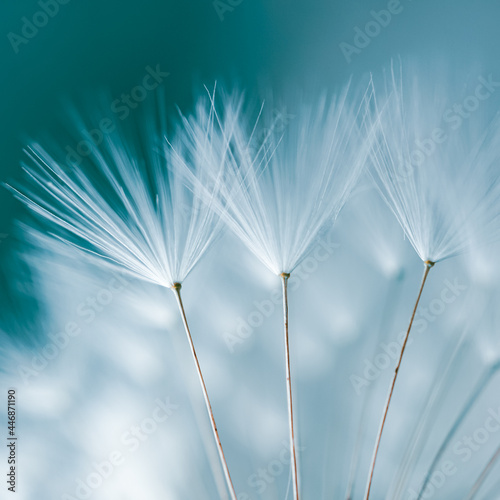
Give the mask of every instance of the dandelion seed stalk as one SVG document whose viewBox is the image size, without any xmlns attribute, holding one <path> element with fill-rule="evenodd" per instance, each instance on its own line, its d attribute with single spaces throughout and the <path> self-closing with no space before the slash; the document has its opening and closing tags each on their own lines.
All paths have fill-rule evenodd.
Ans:
<svg viewBox="0 0 500 500">
<path fill-rule="evenodd" d="M 482 486 L 495 465 L 500 458 L 500 447 L 498 447 L 496 451 L 485 467 L 477 480 L 471 489 L 469 493 L 466 498 L 466 500 L 473 500 L 476 496 L 481 487 Z"/>
<path fill-rule="evenodd" d="M 422 436 L 428 436 L 432 425 L 431 416 L 437 412 L 442 401 L 443 390 L 450 385 L 456 374 L 455 369 L 456 362 L 462 354 L 467 345 L 464 341 L 468 332 L 465 329 L 441 375 L 433 382 L 433 387 L 425 406 L 424 410 L 419 419 L 419 422 L 415 430 L 399 467 L 398 476 L 394 482 L 392 494 L 389 495 L 390 498 L 400 498 L 403 494 L 404 482 L 409 473 L 414 467 L 420 456 L 426 441 Z M 443 360 L 441 367 L 446 364 Z"/>
<path fill-rule="evenodd" d="M 294 499 L 299 500 L 297 460 L 295 444 L 294 427 L 293 407 L 291 377 L 289 343 L 288 318 L 288 305 L 287 286 L 290 275 L 289 273 L 282 273 L 283 304 L 284 324 L 285 349 L 286 365 L 287 394 L 290 438 L 291 461 L 294 495 Z"/>
<path fill-rule="evenodd" d="M 437 465 L 463 422 L 478 399 L 485 389 L 492 378 L 500 369 L 500 363 L 496 363 L 485 372 L 476 384 L 468 399 L 461 410 L 440 446 L 427 473 L 419 492 L 418 500 L 421 500 L 426 487 Z"/>
<path fill-rule="evenodd" d="M 237 500 L 236 493 L 231 478 L 221 442 L 218 432 L 217 427 L 204 380 L 188 324 L 181 296 L 181 283 L 174 283 L 172 287 L 171 287 L 175 294 L 186 333 L 195 364 L 202 389 L 207 410 L 210 418 L 211 424 L 215 439 L 228 488 L 231 496 L 231 500 Z"/>
<path fill-rule="evenodd" d="M 383 414 L 376 441 L 368 478 L 365 500 L 369 499 L 375 467 L 381 440 L 384 428 L 397 378 L 408 340 L 421 296 L 430 270 L 434 266 L 434 262 L 428 260 L 424 262 L 425 268 L 420 288 L 405 337 L 402 346 L 399 358 L 392 381 Z"/>
</svg>

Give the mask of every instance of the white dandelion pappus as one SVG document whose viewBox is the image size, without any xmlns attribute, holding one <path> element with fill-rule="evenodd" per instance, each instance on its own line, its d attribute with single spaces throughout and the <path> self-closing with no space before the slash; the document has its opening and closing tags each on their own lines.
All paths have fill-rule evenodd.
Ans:
<svg viewBox="0 0 500 500">
<path fill-rule="evenodd" d="M 214 179 L 221 179 L 222 186 L 217 192 L 221 198 L 222 215 L 229 227 L 256 256 L 275 274 L 291 273 L 304 257 L 319 232 L 335 220 L 349 196 L 366 162 L 367 140 L 361 135 L 359 121 L 364 119 L 364 112 L 371 88 L 370 86 L 361 100 L 347 85 L 340 94 L 330 97 L 325 94 L 312 103 L 302 98 L 293 110 L 294 114 L 280 131 L 275 118 L 267 122 L 261 118 L 266 114 L 262 109 L 256 122 L 250 125 L 242 109 L 243 103 L 234 100 L 225 106 L 224 129 L 228 130 L 230 147 L 222 176 L 217 164 L 212 175 Z M 267 131 L 261 144 L 253 145 L 260 129 Z"/>
<path fill-rule="evenodd" d="M 429 84 L 412 74 L 405 78 L 393 69 L 386 81 L 385 96 L 373 115 L 378 130 L 371 157 L 373 165 L 373 178 L 382 196 L 394 214 L 421 260 L 436 263 L 467 251 L 481 231 L 487 227 L 492 234 L 490 239 L 498 239 L 498 207 L 500 175 L 500 120 L 498 116 L 491 121 L 478 112 L 456 128 L 445 129 L 444 117 L 450 105 L 446 83 L 438 81 Z"/>
<path fill-rule="evenodd" d="M 162 137 L 163 131 L 154 135 L 154 126 L 145 122 L 145 129 L 150 142 L 145 146 L 147 158 L 141 158 L 138 148 L 119 134 L 111 134 L 105 137 L 103 147 L 94 149 L 89 160 L 91 168 L 81 170 L 73 166 L 69 169 L 52 157 L 37 143 L 30 144 L 26 151 L 32 162 L 22 165 L 32 181 L 28 188 L 12 188 L 15 193 L 27 206 L 53 223 L 59 230 L 57 235 L 93 254 L 126 269 L 137 277 L 167 287 L 183 281 L 208 248 L 221 228 L 219 218 L 200 201 L 168 167 L 175 153 L 166 147 L 160 154 L 155 140 Z M 205 169 L 197 168 L 196 172 L 202 180 Z M 146 166 L 150 168 L 151 183 Z M 91 169 L 97 170 L 93 179 Z"/>
<path fill-rule="evenodd" d="M 170 165 L 182 157 L 205 187 L 206 169 L 199 152 L 191 147 L 182 127 L 178 126 L 172 141 L 178 149 L 166 146 L 163 139 L 166 133 L 165 118 L 159 105 L 158 112 L 146 117 L 143 123 L 144 140 L 138 142 L 134 136 L 121 133 L 108 134 L 104 137 L 102 146 L 94 148 L 85 165 L 86 169 L 66 168 L 51 156 L 36 142 L 26 149 L 33 165 L 24 164 L 24 168 L 32 182 L 29 188 L 11 188 L 19 199 L 49 222 L 58 237 L 113 265 L 121 267 L 137 277 L 173 290 L 176 298 L 201 386 L 215 441 L 231 499 L 236 500 L 236 495 L 222 448 L 208 394 L 189 328 L 180 293 L 181 284 L 220 232 L 223 226 L 218 215 L 197 192 L 187 188 L 181 177 L 176 175 Z M 225 153 L 221 150 L 214 151 L 212 145 L 216 147 L 226 143 L 214 137 L 218 134 L 209 100 L 204 98 L 197 106 L 197 114 L 191 118 L 204 136 L 204 154 L 210 153 L 212 159 Z"/>
<path fill-rule="evenodd" d="M 445 130 L 435 125 L 441 125 L 448 105 L 447 88 L 437 81 L 428 89 L 419 78 L 404 78 L 393 69 L 386 81 L 386 98 L 378 110 L 376 98 L 372 126 L 378 130 L 371 155 L 374 180 L 382 196 L 394 214 L 415 250 L 424 263 L 424 274 L 389 392 L 377 437 L 370 469 L 365 499 L 368 500 L 379 447 L 396 380 L 421 296 L 430 270 L 436 263 L 460 254 L 469 249 L 476 235 L 481 234 L 481 227 L 493 228 L 498 225 L 497 205 L 500 174 L 498 161 L 500 157 L 498 119 L 486 128 L 480 117 L 473 117 L 458 130 Z M 485 185 L 485 179 L 494 180 L 493 186 Z"/>
</svg>

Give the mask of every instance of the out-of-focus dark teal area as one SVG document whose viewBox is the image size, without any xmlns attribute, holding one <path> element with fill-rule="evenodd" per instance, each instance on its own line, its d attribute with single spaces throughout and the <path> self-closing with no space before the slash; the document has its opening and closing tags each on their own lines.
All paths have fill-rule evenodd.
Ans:
<svg viewBox="0 0 500 500">
<path fill-rule="evenodd" d="M 147 66 L 159 65 L 163 71 L 170 73 L 163 83 L 172 102 L 187 107 L 195 91 L 219 78 L 227 83 L 236 82 L 251 91 L 261 85 L 317 81 L 327 85 L 370 71 L 376 71 L 396 55 L 410 55 L 422 60 L 438 57 L 466 68 L 480 62 L 490 73 L 500 69 L 499 59 L 498 2 L 485 0 L 476 2 L 415 0 L 387 1 L 327 1 L 305 2 L 277 0 L 234 0 L 177 2 L 145 0 L 140 2 L 120 1 L 64 0 L 64 4 L 49 0 L 45 1 L 4 2 L 0 23 L 2 71 L 1 88 L 1 115 L 2 181 L 18 174 L 23 136 L 50 130 L 61 107 L 61 99 L 104 88 L 116 95 L 129 91 L 143 80 Z M 376 13 L 389 8 L 396 12 L 378 34 L 367 41 L 358 40 L 359 45 L 366 45 L 347 62 L 339 45 L 344 42 L 355 47 L 356 26 L 363 30 Z M 1 221 L 0 232 L 9 234 L 18 206 L 9 194 L 2 190 L 0 198 Z M 33 28 L 28 25 L 34 21 L 42 26 Z M 43 4 L 51 15 L 43 16 Z M 27 31 L 31 38 L 23 37 L 23 28 Z M 372 25 L 367 31 L 378 32 Z"/>
<path fill-rule="evenodd" d="M 51 136 L 57 141 L 56 125 L 61 123 L 65 100 L 73 101 L 105 89 L 118 98 L 143 82 L 149 67 L 168 74 L 161 82 L 170 104 L 188 110 L 195 95 L 218 80 L 231 86 L 237 84 L 252 94 L 262 87 L 310 84 L 333 86 L 344 81 L 351 75 L 358 78 L 372 71 L 376 73 L 396 56 L 409 56 L 418 61 L 440 59 L 467 75 L 469 71 L 500 76 L 498 16 L 499 2 L 488 0 L 475 2 L 450 0 L 435 2 L 430 0 L 326 1 L 306 2 L 275 0 L 230 0 L 174 2 L 149 0 L 135 1 L 24 0 L 17 2 L 10 0 L 3 3 L 0 21 L 2 75 L 0 83 L 1 149 L 1 181 L 19 177 L 23 143 L 27 137 Z M 13 224 L 23 209 L 3 187 L 0 193 L 0 254 L 4 263 L 15 244 Z"/>
</svg>

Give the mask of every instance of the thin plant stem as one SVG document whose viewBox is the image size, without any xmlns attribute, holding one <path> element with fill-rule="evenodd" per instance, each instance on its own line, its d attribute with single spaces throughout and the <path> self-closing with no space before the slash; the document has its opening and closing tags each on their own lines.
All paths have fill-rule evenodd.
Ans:
<svg viewBox="0 0 500 500">
<path fill-rule="evenodd" d="M 426 261 L 424 264 L 425 268 L 420 288 L 413 311 L 401 350 L 399 358 L 390 388 L 377 437 L 373 455 L 370 468 L 366 492 L 365 500 L 369 499 L 374 472 L 379 448 L 383 432 L 395 385 L 405 350 L 409 337 L 420 299 L 430 270 L 434 266 L 434 262 Z"/>
<path fill-rule="evenodd" d="M 188 340 L 196 367 L 203 393 L 206 406 L 210 419 L 212 428 L 219 454 L 226 481 L 229 492 L 232 500 L 237 500 L 237 496 L 232 482 L 228 467 L 223 450 L 209 398 L 208 393 L 197 356 L 193 341 L 188 324 L 180 292 L 181 288 L 181 283 L 176 283 L 171 287 L 175 294 Z"/>
<path fill-rule="evenodd" d="M 477 480 L 470 491 L 465 500 L 472 500 L 476 495 L 497 462 L 500 458 L 500 447 L 498 447 L 496 451 L 488 463 L 485 467 Z"/>
<path fill-rule="evenodd" d="M 455 371 L 458 370 L 457 361 L 463 353 L 467 346 L 465 341 L 468 331 L 464 330 L 452 354 L 447 363 L 444 358 L 439 366 L 446 366 L 441 374 L 437 376 L 434 382 L 417 426 L 408 445 L 404 456 L 399 467 L 396 479 L 393 485 L 391 494 L 389 496 L 390 499 L 401 498 L 405 480 L 419 458 L 426 442 L 421 436 L 428 437 L 432 423 L 430 417 L 438 411 L 440 406 L 444 402 L 443 392 L 456 375 Z"/>
<path fill-rule="evenodd" d="M 299 500 L 298 478 L 296 449 L 295 445 L 294 426 L 291 377 L 289 343 L 288 320 L 288 306 L 287 285 L 290 274 L 288 273 L 282 273 L 283 306 L 284 322 L 284 331 L 286 366 L 287 397 L 288 405 L 289 426 L 290 438 L 291 462 L 294 496 L 294 500 Z"/>
<path fill-rule="evenodd" d="M 420 488 L 419 495 L 417 500 L 421 500 L 426 487 L 433 473 L 441 458 L 447 449 L 450 443 L 477 400 L 483 392 L 494 375 L 500 368 L 500 363 L 495 363 L 484 373 L 476 384 L 469 398 L 456 418 L 452 426 L 448 432 L 436 454 L 428 470 L 423 483 Z"/>
</svg>

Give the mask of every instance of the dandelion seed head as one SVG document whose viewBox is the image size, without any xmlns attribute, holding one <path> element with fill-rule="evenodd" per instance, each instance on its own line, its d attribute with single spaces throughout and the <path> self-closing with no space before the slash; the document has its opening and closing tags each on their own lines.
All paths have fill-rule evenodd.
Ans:
<svg viewBox="0 0 500 500">
<path fill-rule="evenodd" d="M 221 128 L 229 144 L 228 153 L 223 164 L 212 164 L 211 175 L 219 184 L 219 212 L 229 227 L 269 270 L 278 275 L 292 272 L 308 252 L 313 241 L 327 225 L 333 223 L 349 196 L 365 163 L 368 149 L 365 138 L 360 134 L 359 122 L 363 117 L 369 92 L 360 98 L 346 86 L 339 94 L 332 96 L 323 95 L 315 102 L 303 98 L 291 108 L 264 104 L 256 121 L 252 121 L 243 109 L 242 99 L 224 102 L 224 115 Z M 279 115 L 274 110 L 287 108 L 286 122 L 276 125 Z M 265 106 L 269 107 L 275 113 L 263 111 Z"/>
<path fill-rule="evenodd" d="M 150 108 L 140 121 L 140 133 L 136 134 L 124 127 L 104 136 L 101 144 L 93 146 L 91 153 L 78 166 L 69 164 L 57 154 L 51 154 L 39 143 L 33 142 L 26 147 L 28 159 L 23 165 L 28 181 L 25 187 L 11 188 L 19 199 L 49 223 L 49 230 L 57 237 L 112 265 L 125 269 L 139 278 L 167 287 L 184 280 L 220 232 L 221 226 L 218 216 L 178 177 L 173 174 L 172 164 L 187 162 L 203 182 L 203 159 L 190 149 L 186 131 L 179 125 L 171 142 L 165 142 L 166 122 L 160 98 L 155 109 Z M 216 155 L 210 146 L 211 125 L 210 115 L 199 102 L 196 112 L 190 119 L 206 136 L 206 152 Z"/>
<path fill-rule="evenodd" d="M 498 240 L 498 215 L 496 211 L 496 202 L 498 195 L 500 147 L 500 130 L 498 118 L 491 122 L 479 113 L 457 128 L 446 126 L 447 107 L 451 105 L 447 93 L 448 87 L 438 79 L 429 85 L 410 71 L 408 76 L 393 68 L 385 83 L 385 101 L 374 100 L 376 109 L 374 117 L 378 130 L 371 157 L 373 165 L 373 178 L 383 198 L 391 209 L 418 255 L 424 261 L 438 262 L 467 251 L 474 241 Z"/>
</svg>

